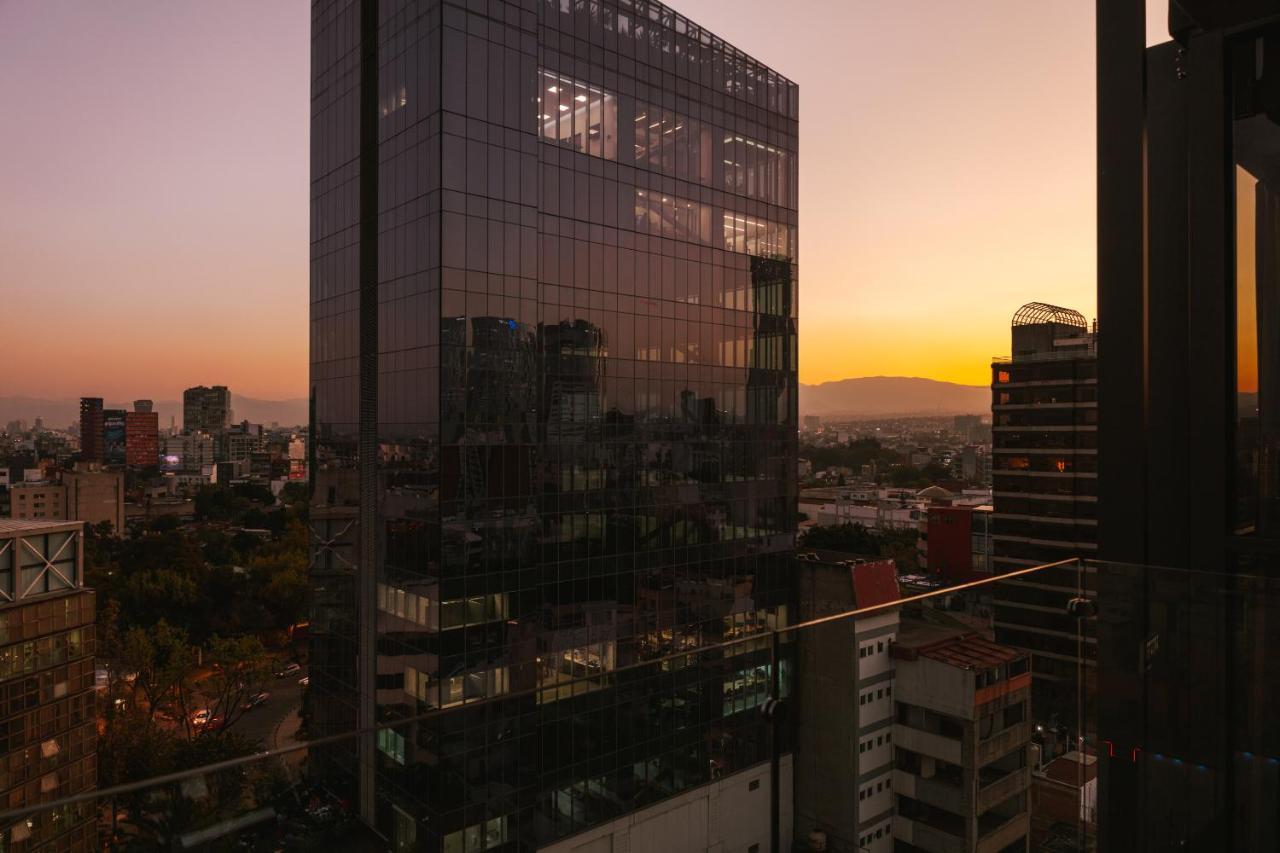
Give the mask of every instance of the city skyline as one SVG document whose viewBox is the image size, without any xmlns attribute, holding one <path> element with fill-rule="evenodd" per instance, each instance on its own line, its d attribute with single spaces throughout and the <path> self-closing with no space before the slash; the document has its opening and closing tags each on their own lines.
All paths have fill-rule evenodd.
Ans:
<svg viewBox="0 0 1280 853">
<path fill-rule="evenodd" d="M 296 308 L 307 287 L 307 96 L 308 4 L 291 4 L 222 3 L 215 9 L 136 3 L 105 8 L 59 3 L 0 6 L 0 103 L 38 120 L 16 124 L 0 174 L 0 287 L 8 297 L 18 341 L 3 394 L 73 398 L 88 391 L 126 400 L 139 393 L 170 399 L 189 385 L 223 383 L 263 400 L 306 395 L 307 319 Z M 806 234 L 800 382 L 813 383 L 869 375 L 915 376 L 983 385 L 990 356 L 1002 352 L 1008 317 L 1028 293 L 1094 315 L 1093 9 L 1069 17 L 1003 0 L 957 11 L 915 2 L 884 9 L 821 9 L 833 26 L 813 30 L 802 13 L 777 21 L 758 0 L 728 10 L 709 0 L 692 0 L 682 11 L 795 79 L 806 93 L 800 110 L 809 128 L 799 179 Z M 854 33 L 847 74 L 831 74 L 815 41 L 844 39 Z M 898 67 L 893 87 L 851 85 Z M 35 346 L 54 322 L 64 337 L 56 349 Z M 146 333 L 120 334 L 118 328 L 145 319 Z M 1159 34 L 1164 16 L 1152 13 L 1148 29 Z M 1041 103 L 1055 109 L 1028 122 Z M 967 45 L 986 45 L 978 62 Z M 1036 37 L 1053 26 L 1055 39 Z"/>
</svg>

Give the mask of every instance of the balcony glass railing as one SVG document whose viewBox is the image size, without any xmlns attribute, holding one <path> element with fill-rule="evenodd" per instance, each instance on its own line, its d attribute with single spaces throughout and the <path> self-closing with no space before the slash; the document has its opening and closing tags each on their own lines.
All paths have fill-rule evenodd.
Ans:
<svg viewBox="0 0 1280 853">
<path fill-rule="evenodd" d="M 555 703 L 540 702 L 538 683 L 460 705 L 387 720 L 374 728 L 266 749 L 247 738 L 251 711 L 225 730 L 207 729 L 184 744 L 193 766 L 166 776 L 146 777 L 142 757 L 109 753 L 110 743 L 51 741 L 5 772 L 9 808 L 0 813 L 4 849 L 31 849 L 58 839 L 91 839 L 91 849 L 300 849 L 323 842 L 333 849 L 532 850 L 706 786 L 778 761 L 782 778 L 775 790 L 764 773 L 766 798 L 787 797 L 774 814 L 782 849 L 808 850 L 812 833 L 822 833 L 830 850 L 865 841 L 859 827 L 875 816 L 905 845 L 939 832 L 976 846 L 984 839 L 1054 850 L 1270 849 L 1280 820 L 1280 730 L 1273 713 L 1280 704 L 1280 615 L 1280 580 L 1072 560 L 925 591 L 862 582 L 866 566 L 797 561 L 801 581 L 790 625 L 760 624 L 754 633 L 588 674 L 564 674 L 557 688 L 587 687 Z M 585 764 L 580 779 L 532 782 L 529 798 L 519 791 L 527 778 L 512 765 L 475 766 L 476 731 L 461 728 L 462 719 L 516 720 L 521 712 L 542 715 L 517 756 L 548 748 L 546 725 L 574 736 L 599 736 L 599 698 L 612 689 L 633 708 L 623 737 L 637 757 L 624 775 Z M 503 814 L 442 807 L 431 822 L 400 809 L 395 785 L 424 785 L 440 762 L 466 768 L 452 797 L 463 802 L 485 785 L 486 802 L 503 803 Z M 328 775 L 328 768 L 364 766 L 384 785 L 371 803 L 362 803 Z M 76 773 L 95 772 L 94 749 L 99 767 L 109 761 L 119 783 L 70 797 L 62 794 Z M 490 725 L 483 738 L 502 740 L 504 731 Z M 363 806 L 374 818 L 376 833 L 359 816 Z M 813 796 L 816 785 L 839 797 Z"/>
</svg>

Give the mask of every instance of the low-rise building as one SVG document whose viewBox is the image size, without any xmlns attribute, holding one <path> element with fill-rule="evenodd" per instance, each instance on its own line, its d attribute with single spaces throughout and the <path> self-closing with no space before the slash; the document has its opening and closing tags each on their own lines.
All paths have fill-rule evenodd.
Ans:
<svg viewBox="0 0 1280 853">
<path fill-rule="evenodd" d="M 1098 768 L 1096 756 L 1072 750 L 1048 763 L 1042 770 L 1033 773 L 1031 793 L 1033 824 L 1033 837 L 1037 838 L 1036 849 L 1043 849 L 1039 839 L 1062 834 L 1069 835 L 1081 832 L 1090 833 L 1096 829 L 1097 813 L 1097 784 Z"/>
<path fill-rule="evenodd" d="M 62 483 L 65 488 L 65 509 L 63 517 L 86 522 L 93 525 L 108 522 L 117 535 L 123 530 L 125 516 L 124 505 L 125 477 L 118 471 L 102 470 L 99 466 L 92 464 L 80 464 L 72 471 L 62 472 Z"/>
<path fill-rule="evenodd" d="M 923 538 L 925 545 L 923 569 L 951 581 L 959 582 L 991 575 L 991 522 L 992 508 L 989 503 L 977 506 L 934 506 L 929 508 Z"/>
<path fill-rule="evenodd" d="M 12 484 L 9 488 L 10 498 L 10 518 L 20 520 L 48 521 L 66 519 L 66 488 L 63 484 L 42 480 L 32 480 Z"/>
<path fill-rule="evenodd" d="M 902 620 L 892 651 L 895 684 L 894 767 L 892 784 L 896 808 L 893 823 L 896 851 L 939 853 L 1010 853 L 1029 850 L 1030 822 L 1029 808 L 1031 719 L 1030 698 L 1031 679 L 1029 655 L 1024 651 L 1002 646 L 974 632 L 910 618 Z"/>
</svg>

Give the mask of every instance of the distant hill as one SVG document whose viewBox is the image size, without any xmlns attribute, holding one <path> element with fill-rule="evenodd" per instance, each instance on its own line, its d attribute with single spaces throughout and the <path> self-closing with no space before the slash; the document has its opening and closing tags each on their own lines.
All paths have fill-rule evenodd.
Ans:
<svg viewBox="0 0 1280 853">
<path fill-rule="evenodd" d="M 22 419 L 31 425 L 36 417 L 42 417 L 47 427 L 60 429 L 79 421 L 79 398 L 54 400 L 20 396 L 0 397 L 0 426 L 15 419 Z M 247 420 L 253 423 L 269 424 L 276 421 L 283 426 L 306 425 L 308 418 L 308 402 L 306 398 L 279 400 L 263 400 L 232 394 L 233 415 L 236 422 Z M 167 428 L 172 416 L 177 426 L 182 427 L 182 406 L 179 400 L 155 400 L 154 404 L 162 428 Z M 105 408 L 132 409 L 132 401 L 117 401 L 107 400 L 104 404 Z"/>
<path fill-rule="evenodd" d="M 801 384 L 799 388 L 799 409 L 801 415 L 872 417 L 899 415 L 937 415 L 990 413 L 991 392 L 989 387 L 964 385 L 922 378 L 877 376 L 845 379 L 813 385 Z"/>
</svg>

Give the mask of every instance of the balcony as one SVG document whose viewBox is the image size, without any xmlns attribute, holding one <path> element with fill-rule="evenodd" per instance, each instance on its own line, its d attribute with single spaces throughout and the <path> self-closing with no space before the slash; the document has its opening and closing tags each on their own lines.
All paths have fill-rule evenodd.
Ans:
<svg viewBox="0 0 1280 853">
<path fill-rule="evenodd" d="M 1032 723 L 1028 722 L 1022 722 L 1009 727 L 979 742 L 977 752 L 977 766 L 982 766 L 1005 755 L 1020 745 L 1024 745 L 1031 742 Z"/>
<path fill-rule="evenodd" d="M 959 836 L 919 821 L 895 815 L 893 822 L 893 833 L 895 838 L 932 853 L 965 853 L 967 846 L 965 839 Z"/>
<path fill-rule="evenodd" d="M 1030 816 L 1029 812 L 1023 812 L 1001 822 L 992 822 L 991 827 L 985 831 L 980 821 L 979 831 L 980 836 L 974 853 L 998 853 L 1017 840 L 1026 836 L 1030 831 Z"/>
<path fill-rule="evenodd" d="M 895 744 L 902 748 L 954 764 L 962 764 L 962 741 L 910 727 L 896 722 L 893 727 L 893 736 Z"/>
<path fill-rule="evenodd" d="M 1029 768 L 1020 768 L 1009 773 L 997 780 L 979 788 L 977 799 L 977 812 L 981 814 L 996 805 L 1003 802 L 1017 793 L 1028 789 L 1031 781 Z"/>
<path fill-rule="evenodd" d="M 936 777 L 926 778 L 896 768 L 893 773 L 893 790 L 897 793 L 956 814 L 963 814 L 966 808 L 964 787 L 945 782 Z"/>
</svg>

